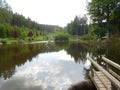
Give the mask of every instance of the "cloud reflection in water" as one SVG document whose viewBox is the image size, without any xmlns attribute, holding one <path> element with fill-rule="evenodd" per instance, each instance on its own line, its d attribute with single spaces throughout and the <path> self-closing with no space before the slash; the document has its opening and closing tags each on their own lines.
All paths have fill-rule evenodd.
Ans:
<svg viewBox="0 0 120 90">
<path fill-rule="evenodd" d="M 39 54 L 36 58 L 35 56 L 31 62 L 26 62 L 23 66 L 19 67 L 16 68 L 16 73 L 9 79 L 2 82 L 2 87 L 1 85 L 0 90 L 34 90 L 66 90 L 67 87 L 71 84 L 84 79 L 85 77 L 85 73 L 84 66 L 82 62 L 80 63 L 79 64 L 74 62 L 74 59 L 63 50 L 60 50 L 62 51 L 49 53 Z"/>
</svg>

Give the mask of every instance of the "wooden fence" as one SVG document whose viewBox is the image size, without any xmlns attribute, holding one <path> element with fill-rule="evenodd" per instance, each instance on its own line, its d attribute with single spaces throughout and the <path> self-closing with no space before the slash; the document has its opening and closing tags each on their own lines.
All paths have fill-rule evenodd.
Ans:
<svg viewBox="0 0 120 90">
<path fill-rule="evenodd" d="M 88 58 L 91 62 L 92 66 L 91 67 L 91 71 L 90 69 L 89 75 L 91 79 L 95 85 L 97 89 L 98 90 L 120 90 L 120 65 L 110 60 L 103 56 L 101 56 L 101 60 L 102 60 L 101 62 L 97 62 L 97 59 L 94 59 L 94 56 L 93 58 L 89 57 Z M 112 66 L 114 68 L 118 71 L 116 72 L 111 69 Z"/>
</svg>

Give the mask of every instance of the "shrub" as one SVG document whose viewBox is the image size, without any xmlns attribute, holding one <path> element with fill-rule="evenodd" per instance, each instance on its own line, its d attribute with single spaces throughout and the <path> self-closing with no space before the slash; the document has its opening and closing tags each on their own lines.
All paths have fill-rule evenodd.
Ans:
<svg viewBox="0 0 120 90">
<path fill-rule="evenodd" d="M 55 41 L 60 42 L 58 41 L 62 42 L 60 41 L 64 42 L 68 42 L 69 40 L 69 35 L 65 33 L 59 33 L 59 34 L 55 36 Z"/>
<path fill-rule="evenodd" d="M 95 40 L 97 38 L 95 36 L 89 35 L 85 35 L 81 37 L 80 38 L 80 39 L 89 41 L 90 40 Z"/>
</svg>

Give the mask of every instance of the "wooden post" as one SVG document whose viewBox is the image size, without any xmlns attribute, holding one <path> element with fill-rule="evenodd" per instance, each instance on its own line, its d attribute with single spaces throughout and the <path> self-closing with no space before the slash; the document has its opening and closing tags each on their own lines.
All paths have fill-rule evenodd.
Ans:
<svg viewBox="0 0 120 90">
<path fill-rule="evenodd" d="M 94 77 L 93 65 L 91 63 L 91 76 Z"/>
<path fill-rule="evenodd" d="M 105 65 L 105 69 L 109 72 L 109 65 L 106 61 Z"/>
<path fill-rule="evenodd" d="M 115 87 L 114 83 L 111 82 L 111 90 L 120 90 L 120 88 Z"/>
</svg>

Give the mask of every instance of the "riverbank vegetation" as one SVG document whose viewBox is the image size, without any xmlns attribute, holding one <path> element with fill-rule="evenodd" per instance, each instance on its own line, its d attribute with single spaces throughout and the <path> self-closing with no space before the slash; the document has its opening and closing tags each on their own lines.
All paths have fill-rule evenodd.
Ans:
<svg viewBox="0 0 120 90">
<path fill-rule="evenodd" d="M 75 41 L 79 41 L 83 43 L 93 43 L 99 41 L 103 39 L 107 39 L 114 40 L 110 38 L 119 38 L 120 36 L 120 13 L 119 15 L 120 9 L 120 5 L 119 1 L 113 0 L 104 0 L 103 2 L 94 0 L 91 0 L 91 2 L 88 2 L 88 7 L 87 5 L 88 12 L 89 13 L 83 16 L 76 16 L 74 19 L 74 20 L 67 24 L 67 26 L 63 28 L 59 27 L 60 26 L 48 25 L 40 24 L 34 21 L 33 21 L 29 18 L 25 18 L 24 16 L 17 13 L 13 13 L 11 8 L 7 3 L 5 0 L 1 0 L 0 5 L 0 42 L 3 43 L 12 43 L 27 42 L 45 40 L 62 40 L 60 41 L 66 40 Z M 91 21 L 89 20 L 88 19 L 88 14 L 90 17 Z M 120 41 L 119 39 L 118 39 L 117 40 L 119 43 Z M 88 20 L 89 21 L 89 25 L 88 22 Z"/>
<path fill-rule="evenodd" d="M 66 26 L 66 29 L 70 35 L 75 36 L 76 40 L 87 43 L 87 42 L 89 43 L 93 43 L 99 41 L 104 41 L 105 39 L 110 41 L 111 40 L 115 40 L 113 39 L 117 40 L 117 44 L 118 43 L 120 42 L 120 13 L 119 15 L 120 9 L 120 2 L 117 0 L 105 0 L 101 2 L 102 1 L 95 0 L 91 0 L 91 2 L 88 2 L 88 7 L 87 5 L 88 13 L 89 17 L 90 15 L 91 22 L 90 20 L 88 25 L 87 22 L 88 20 L 85 14 L 83 17 L 80 17 L 76 16 L 75 19 Z"/>
<path fill-rule="evenodd" d="M 13 13 L 11 8 L 8 3 L 4 0 L 0 0 L 0 43 L 12 43 L 27 42 L 42 40 L 44 40 L 53 39 L 53 37 L 49 36 L 53 34 L 50 34 L 55 32 L 53 31 L 57 28 L 61 28 L 61 27 L 53 25 L 48 25 L 40 24 L 36 22 L 31 20 L 29 17 L 27 18 L 22 15 L 21 15 L 17 13 Z"/>
<path fill-rule="evenodd" d="M 69 40 L 69 34 L 65 33 L 58 33 L 55 37 L 55 41 L 58 42 L 68 42 Z"/>
</svg>

